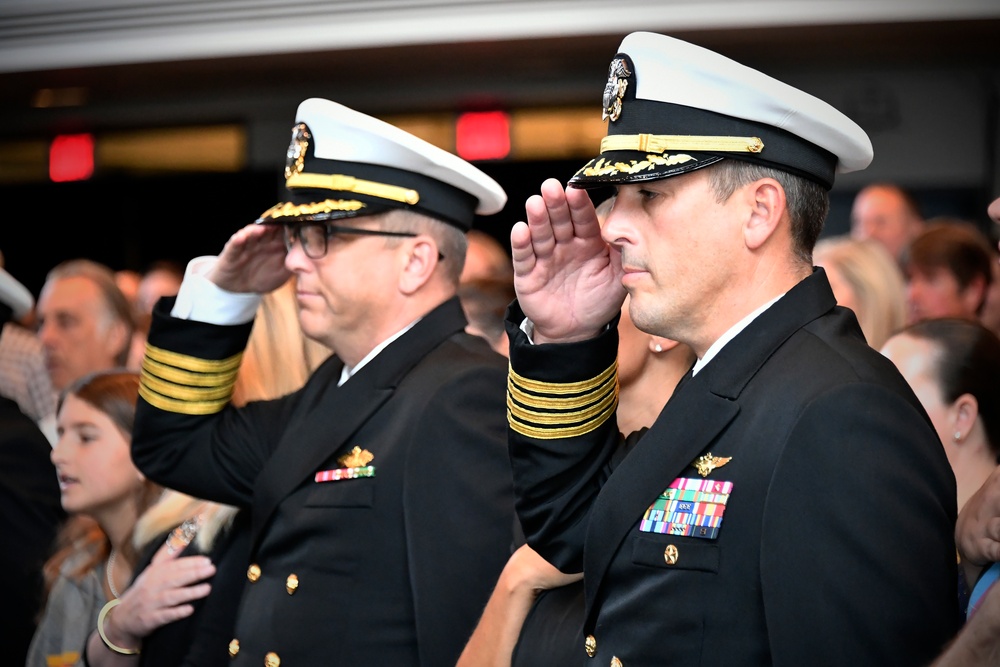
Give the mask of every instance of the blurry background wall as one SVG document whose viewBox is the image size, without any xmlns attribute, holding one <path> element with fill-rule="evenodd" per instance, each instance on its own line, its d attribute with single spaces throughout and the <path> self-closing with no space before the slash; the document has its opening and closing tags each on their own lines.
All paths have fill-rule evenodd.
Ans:
<svg viewBox="0 0 1000 667">
<path fill-rule="evenodd" d="M 915 191 L 928 216 L 945 213 L 985 224 L 985 206 L 1000 190 L 1000 4 L 994 0 L 696 0 L 622 1 L 488 0 L 288 0 L 3 0 L 0 4 L 0 190 L 5 214 L 0 219 L 0 245 L 9 269 L 37 293 L 47 269 L 66 257 L 88 255 L 117 268 L 136 268 L 165 256 L 182 260 L 217 251 L 228 235 L 280 199 L 283 161 L 296 106 L 306 96 L 327 97 L 393 122 L 450 150 L 462 152 L 505 185 L 511 201 L 501 214 L 478 224 L 501 239 L 523 214 L 523 202 L 548 175 L 566 180 L 595 150 L 604 130 L 599 106 L 608 63 L 622 37 L 633 30 L 664 32 L 718 51 L 826 99 L 864 126 L 874 141 L 876 159 L 868 170 L 838 179 L 826 234 L 846 231 L 850 201 L 861 186 L 875 180 L 895 181 Z M 90 141 L 91 173 L 81 180 L 53 182 L 53 170 L 81 136 Z M 505 145 L 462 142 L 461 123 L 473 121 L 473 136 L 488 136 Z M 463 115 L 499 111 L 500 117 Z"/>
</svg>

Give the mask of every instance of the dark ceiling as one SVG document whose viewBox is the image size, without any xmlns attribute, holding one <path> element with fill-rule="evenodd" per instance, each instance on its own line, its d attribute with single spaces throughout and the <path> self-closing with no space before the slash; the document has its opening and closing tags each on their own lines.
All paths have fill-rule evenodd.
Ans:
<svg viewBox="0 0 1000 667">
<path fill-rule="evenodd" d="M 290 112 L 305 97 L 324 96 L 375 115 L 466 109 L 489 104 L 507 108 L 598 105 L 608 66 L 623 34 L 597 36 L 477 42 L 66 69 L 0 75 L 0 141 L 45 140 L 75 124 L 94 131 L 186 123 L 238 122 L 274 125 L 276 160 L 282 155 Z M 0 241 L 12 272 L 36 290 L 47 268 L 59 259 L 83 252 L 115 267 L 140 267 L 150 259 L 172 256 L 185 260 L 198 254 L 216 252 L 231 231 L 272 204 L 279 186 L 277 167 L 258 173 L 178 176 L 168 179 L 101 178 L 92 183 L 6 187 L 5 203 L 10 221 L 45 219 L 56 245 L 23 242 L 24 225 L 0 225 Z M 1000 20 L 990 20 L 740 29 L 671 33 L 774 75 L 793 74 L 797 80 L 831 71 L 848 76 L 876 69 L 980 71 L 988 89 L 1000 89 Z M 498 164 L 492 166 L 511 194 L 510 210 L 494 224 L 503 230 L 523 213 L 523 200 L 553 168 L 547 165 Z M 39 88 L 66 89 L 81 105 L 36 109 L 31 105 Z M 101 223 L 93 227 L 69 211 L 96 215 Z M 207 197 L 214 203 L 205 211 L 200 206 Z M 977 198 L 970 210 L 984 209 Z"/>
<path fill-rule="evenodd" d="M 605 69 L 623 35 L 613 35 L 396 47 L 98 67 L 0 75 L 0 137 L 44 133 L 66 116 L 83 117 L 92 127 L 183 121 L 186 113 L 228 115 L 241 105 L 280 105 L 283 112 L 306 96 L 326 95 L 370 113 L 384 114 L 466 108 L 489 104 L 513 107 L 591 104 L 596 100 L 605 77 Z M 674 34 L 766 71 L 811 68 L 962 67 L 996 71 L 1000 58 L 1000 20 L 878 24 L 840 25 L 685 32 Z M 32 109 L 32 100 L 40 88 L 75 88 L 84 105 L 71 109 Z"/>
</svg>

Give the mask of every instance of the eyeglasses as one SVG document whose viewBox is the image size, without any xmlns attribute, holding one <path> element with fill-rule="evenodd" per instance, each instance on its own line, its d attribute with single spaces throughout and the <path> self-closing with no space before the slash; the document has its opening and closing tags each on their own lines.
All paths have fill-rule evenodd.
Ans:
<svg viewBox="0 0 1000 667">
<path fill-rule="evenodd" d="M 300 244 L 306 256 L 312 259 L 321 259 L 326 255 L 328 248 L 328 238 L 338 234 L 351 234 L 367 236 L 415 237 L 419 234 L 408 232 L 400 232 L 372 229 L 343 227 L 324 222 L 305 222 L 283 226 L 283 235 L 286 249 L 290 251 L 297 240 Z"/>
</svg>

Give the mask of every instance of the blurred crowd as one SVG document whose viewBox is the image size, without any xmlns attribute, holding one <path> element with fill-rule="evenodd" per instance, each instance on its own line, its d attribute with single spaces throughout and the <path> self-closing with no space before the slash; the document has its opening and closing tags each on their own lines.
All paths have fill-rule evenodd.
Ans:
<svg viewBox="0 0 1000 667">
<path fill-rule="evenodd" d="M 440 470 L 462 447 L 443 444 L 450 432 L 506 443 L 503 380 L 511 343 L 504 318 L 517 295 L 511 245 L 441 209 L 447 230 L 413 225 L 387 204 L 385 227 L 320 227 L 307 204 L 291 200 L 262 216 L 263 224 L 237 232 L 210 269 L 165 258 L 137 271 L 80 258 L 53 265 L 36 297 L 0 269 L 0 312 L 5 315 L 0 342 L 0 485 L 7 546 L 0 569 L 9 604 L 2 642 L 25 667 L 69 667 L 80 665 L 228 665 L 258 639 L 244 615 L 254 612 L 261 627 L 285 622 L 264 603 L 245 609 L 295 549 L 308 550 L 307 537 L 324 529 L 317 513 L 334 507 L 359 543 L 378 531 L 399 532 L 401 545 L 375 542 L 365 556 L 325 557 L 318 570 L 384 568 L 389 578 L 421 580 L 456 550 L 482 566 L 479 597 L 449 618 L 472 641 L 420 656 L 424 664 L 493 665 L 559 664 L 582 657 L 585 586 L 580 574 L 561 572 L 527 547 L 516 518 L 503 447 L 455 472 Z M 864 186 L 854 197 L 849 235 L 820 237 L 811 261 L 828 279 L 841 314 L 859 325 L 866 343 L 894 365 L 923 408 L 912 420 L 929 420 L 955 477 L 958 571 L 953 595 L 968 642 L 942 645 L 938 666 L 972 664 L 1000 644 L 1000 587 L 994 587 L 1000 537 L 985 527 L 1000 523 L 1000 198 L 988 208 L 992 228 L 953 216 L 924 217 L 917 194 L 894 182 Z M 656 420 L 701 356 L 684 343 L 650 333 L 632 321 L 627 297 L 617 319 L 617 429 L 627 438 L 621 457 Z M 322 423 L 319 412 L 345 422 L 366 417 L 399 388 L 411 390 L 414 402 L 385 413 L 376 435 L 401 441 L 431 432 L 446 455 L 429 448 L 402 455 L 408 470 L 392 481 L 400 496 L 398 515 L 379 516 L 379 525 L 356 525 L 348 507 L 372 507 L 373 498 L 337 498 L 341 486 L 324 480 L 391 474 L 356 435 Z M 312 278 L 306 263 L 369 241 L 395 258 L 347 286 L 356 291 L 334 325 L 310 311 L 317 296 L 329 300 L 346 279 Z M 355 347 L 358 333 L 410 335 L 410 345 L 442 321 L 460 321 L 469 338 L 447 338 L 454 347 L 427 370 L 410 361 L 384 371 L 394 348 Z M 415 584 L 386 610 L 357 612 L 385 631 L 378 640 L 402 656 L 423 632 L 423 599 Z M 295 443 L 344 435 L 344 448 L 318 456 L 315 492 L 281 476 L 294 473 L 265 464 Z M 426 516 L 435 503 L 440 514 L 478 511 L 500 525 L 490 559 L 471 551 L 488 528 L 470 518 L 456 534 L 443 534 L 449 516 Z M 311 570 L 282 571 L 274 590 L 280 600 L 313 600 Z M 181 290 L 201 280 L 200 289 L 245 316 L 199 319 L 200 296 L 189 302 Z M 480 210 L 490 202 L 490 184 L 447 163 L 456 174 L 446 198 L 465 188 Z M 241 473 L 181 477 L 205 457 L 219 471 L 236 458 L 234 441 L 251 441 Z M 462 497 L 438 490 L 423 506 L 408 493 L 442 478 L 468 475 Z M 189 441 L 200 446 L 154 455 L 148 444 L 158 438 Z M 360 299 L 390 279 L 404 297 Z M 273 250 L 251 276 L 239 256 Z M 374 545 L 411 554 L 405 565 L 380 556 Z M 432 399 L 440 383 L 465 415 Z M 407 310 L 427 290 L 434 290 L 434 308 Z M 426 150 L 390 133 L 402 156 Z M 273 290 L 229 289 L 268 277 Z M 546 648 L 541 657 L 514 650 L 518 641 Z M 595 209 L 602 225 L 615 204 L 613 195 Z M 491 622 L 514 624 L 506 635 L 485 635 Z M 354 385 L 365 389 L 363 405 L 343 397 Z M 200 358 L 180 341 L 194 341 L 212 353 Z M 304 494 L 290 510 L 278 490 Z M 481 397 L 469 374 L 495 386 Z M 525 592 L 517 607 L 496 598 Z M 336 653 L 340 631 L 330 627 L 329 645 Z M 439 304 L 453 302 L 462 310 L 444 315 Z M 356 177 L 376 180 L 382 172 L 357 171 Z M 574 636 L 573 647 L 555 643 L 564 633 Z M 279 667 L 278 653 L 267 653 L 266 666 Z M 558 617 L 562 630 L 537 622 Z M 358 222 L 346 215 L 321 224 Z M 172 424 L 167 412 L 191 420 Z M 285 535 L 281 521 L 299 527 Z M 361 124 L 364 132 L 390 132 Z M 407 385 L 410 371 L 424 373 Z"/>
</svg>

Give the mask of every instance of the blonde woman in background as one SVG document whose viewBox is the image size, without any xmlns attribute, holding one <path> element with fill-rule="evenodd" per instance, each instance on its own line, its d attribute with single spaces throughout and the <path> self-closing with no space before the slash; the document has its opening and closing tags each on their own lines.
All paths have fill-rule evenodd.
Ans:
<svg viewBox="0 0 1000 667">
<path fill-rule="evenodd" d="M 841 235 L 818 240 L 813 252 L 813 263 L 824 268 L 838 304 L 854 311 L 870 346 L 879 350 L 888 338 L 905 324 L 906 314 L 905 279 L 899 266 L 883 245 L 873 240 L 860 240 Z"/>
<path fill-rule="evenodd" d="M 104 616 L 103 636 L 97 630 L 90 635 L 85 658 L 91 667 L 108 667 L 116 665 L 159 667 L 226 665 L 231 659 L 232 626 L 246 573 L 249 551 L 249 525 L 235 507 L 199 499 L 168 489 L 159 503 L 143 515 L 135 529 L 136 546 L 147 554 L 145 565 L 121 600 L 121 608 Z M 274 398 L 298 390 L 315 368 L 331 354 L 328 349 L 303 336 L 298 324 L 294 279 L 263 297 L 236 381 L 233 402 L 238 405 Z"/>
<path fill-rule="evenodd" d="M 263 296 L 241 366 L 232 402 L 240 405 L 252 401 L 270 399 L 293 392 L 302 387 L 314 369 L 331 355 L 331 351 L 326 347 L 303 335 L 299 326 L 294 279 L 290 279 L 284 286 Z"/>
</svg>

